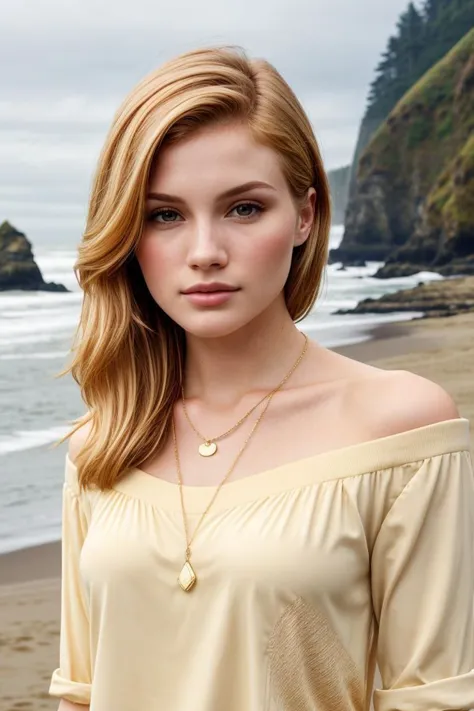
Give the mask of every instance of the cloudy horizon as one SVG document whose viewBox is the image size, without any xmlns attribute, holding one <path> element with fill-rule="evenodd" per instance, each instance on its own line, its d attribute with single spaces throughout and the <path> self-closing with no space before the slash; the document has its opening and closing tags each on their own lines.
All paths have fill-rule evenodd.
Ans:
<svg viewBox="0 0 474 711">
<path fill-rule="evenodd" d="M 162 14 L 150 0 L 137 0 L 132 7 L 118 6 L 109 1 L 46 0 L 38 4 L 8 0 L 2 6 L 0 132 L 1 180 L 0 191 L 0 222 L 6 219 L 27 235 L 33 245 L 75 248 L 83 230 L 91 179 L 100 150 L 116 108 L 142 77 L 172 57 L 195 47 L 225 44 L 240 45 L 250 57 L 263 57 L 271 62 L 293 88 L 311 120 L 327 171 L 351 162 L 370 83 L 381 54 L 401 12 L 405 11 L 408 0 L 364 0 L 358 4 L 352 0 L 308 3 L 303 0 L 276 0 L 225 6 L 206 0 L 200 3 L 176 2 Z"/>
</svg>

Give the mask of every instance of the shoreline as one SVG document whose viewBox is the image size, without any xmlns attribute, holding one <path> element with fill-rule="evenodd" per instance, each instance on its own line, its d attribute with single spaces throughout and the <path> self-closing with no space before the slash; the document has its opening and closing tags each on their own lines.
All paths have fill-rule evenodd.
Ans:
<svg viewBox="0 0 474 711">
<path fill-rule="evenodd" d="M 462 416 L 471 420 L 471 431 L 474 427 L 474 378 L 469 379 L 473 384 L 470 391 L 467 375 L 474 370 L 474 365 L 470 369 L 466 366 L 474 361 L 474 338 L 474 312 L 449 317 L 433 318 L 415 318 L 409 321 L 390 322 L 367 327 L 365 334 L 371 337 L 367 340 L 330 349 L 354 359 L 388 369 L 407 369 L 429 378 L 443 386 L 454 398 Z M 59 578 L 61 567 L 61 540 L 54 541 L 18 549 L 0 554 L 0 588 L 40 580 Z M 448 328 L 453 349 L 447 349 L 442 345 L 447 339 Z M 460 348 L 465 369 L 457 356 Z M 449 368 L 440 369 L 443 362 L 448 361 Z"/>
<path fill-rule="evenodd" d="M 2 587 L 49 579 L 54 579 L 59 577 L 61 573 L 61 539 L 55 541 L 17 549 L 0 554 L 0 592 Z"/>
</svg>

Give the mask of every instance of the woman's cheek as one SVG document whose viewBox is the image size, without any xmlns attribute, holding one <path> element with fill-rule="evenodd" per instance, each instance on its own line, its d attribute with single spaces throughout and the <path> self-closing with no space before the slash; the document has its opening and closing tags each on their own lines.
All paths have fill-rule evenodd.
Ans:
<svg viewBox="0 0 474 711">
<path fill-rule="evenodd" d="M 166 257 L 159 248 L 157 241 L 143 239 L 136 251 L 136 256 L 145 281 L 150 292 L 156 301 L 161 301 L 163 296 L 166 296 L 167 290 L 166 277 L 170 275 L 170 269 Z"/>
<path fill-rule="evenodd" d="M 150 278 L 156 278 L 161 277 L 167 273 L 172 265 L 173 259 L 173 253 L 168 249 L 163 249 L 159 238 L 153 239 L 151 234 L 149 238 L 145 237 L 137 253 L 142 269 Z"/>
<path fill-rule="evenodd" d="M 291 262 L 293 244 L 290 229 L 282 225 L 278 225 L 262 239 L 257 240 L 251 258 L 247 254 L 247 259 L 249 266 L 253 265 L 261 270 L 265 271 L 267 277 L 271 277 L 272 273 L 276 275 L 287 271 Z"/>
</svg>

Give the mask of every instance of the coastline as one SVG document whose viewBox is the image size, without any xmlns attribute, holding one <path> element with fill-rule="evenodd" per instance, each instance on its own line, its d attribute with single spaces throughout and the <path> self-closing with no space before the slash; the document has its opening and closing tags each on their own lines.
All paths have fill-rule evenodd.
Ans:
<svg viewBox="0 0 474 711">
<path fill-rule="evenodd" d="M 58 663 L 59 641 L 61 551 L 60 540 L 31 547 L 0 554 L 0 643 L 5 661 L 0 667 L 0 711 L 10 711 L 14 708 L 31 708 L 53 711 L 57 710 L 57 702 L 47 694 L 51 673 Z M 331 349 L 346 356 L 387 369 L 409 370 L 437 382 L 449 392 L 454 399 L 462 416 L 470 420 L 471 437 L 474 444 L 474 311 L 449 317 L 433 318 L 420 318 L 409 321 L 393 322 L 366 328 L 369 340 Z"/>
</svg>

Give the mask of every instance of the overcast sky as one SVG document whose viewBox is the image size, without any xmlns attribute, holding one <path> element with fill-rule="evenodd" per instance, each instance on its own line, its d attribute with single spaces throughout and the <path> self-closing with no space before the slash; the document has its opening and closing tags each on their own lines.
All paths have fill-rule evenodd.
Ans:
<svg viewBox="0 0 474 711">
<path fill-rule="evenodd" d="M 401 12 L 406 8 L 409 0 L 239 0 L 231 4 L 214 0 L 175 0 L 169 3 L 142 0 L 5 0 L 1 1 L 0 52 L 0 222 L 7 218 L 36 245 L 75 248 L 83 231 L 89 187 L 95 164 L 113 114 L 125 96 L 143 76 L 176 54 L 198 47 L 226 43 L 239 44 L 251 56 L 268 59 L 291 85 L 308 113 L 320 145 L 327 170 L 350 162 L 373 71 Z"/>
</svg>

